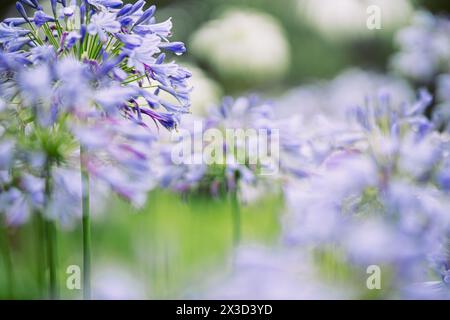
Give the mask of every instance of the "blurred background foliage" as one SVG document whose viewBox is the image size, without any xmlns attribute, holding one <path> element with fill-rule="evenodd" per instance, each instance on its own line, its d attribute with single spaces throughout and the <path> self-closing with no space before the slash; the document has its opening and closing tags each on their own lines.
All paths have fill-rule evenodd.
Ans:
<svg viewBox="0 0 450 320">
<path fill-rule="evenodd" d="M 172 16 L 174 21 L 174 33 L 176 38 L 188 43 L 194 33 L 209 20 L 216 19 L 226 8 L 248 8 L 269 14 L 281 25 L 284 34 L 290 46 L 291 63 L 287 73 L 283 79 L 274 84 L 269 82 L 270 86 L 257 88 L 266 90 L 270 89 L 276 92 L 282 92 L 284 88 L 294 86 L 317 79 L 331 78 L 347 67 L 364 67 L 382 71 L 386 68 L 388 59 L 395 49 L 392 39 L 393 32 L 378 32 L 372 37 L 343 41 L 339 38 L 330 40 L 319 33 L 310 25 L 306 23 L 299 13 L 298 1 L 292 0 L 271 1 L 267 0 L 177 0 L 173 1 L 166 0 L 161 2 L 159 14 L 161 18 Z M 424 8 L 437 13 L 450 12 L 450 3 L 445 0 L 416 0 L 411 2 L 417 8 Z M 243 89 L 255 89 L 254 82 L 243 87 L 242 80 L 234 78 L 221 83 L 226 93 L 233 93 Z M 221 78 L 214 71 L 193 56 L 188 54 L 187 59 L 198 64 L 207 71 L 210 76 L 220 82 Z M 220 40 L 221 34 L 216 35 Z M 335 5 L 339 7 L 339 0 Z M 272 77 L 268 73 L 267 78 Z"/>
<path fill-rule="evenodd" d="M 294 87 L 313 80 L 331 78 L 347 67 L 362 67 L 382 71 L 386 68 L 388 59 L 395 49 L 392 39 L 395 29 L 384 28 L 380 31 L 375 31 L 368 35 L 349 39 L 337 34 L 329 36 L 322 34 L 302 16 L 302 7 L 298 4 L 311 0 L 283 0 L 277 1 L 261 0 L 155 0 L 151 1 L 158 6 L 157 17 L 162 20 L 172 16 L 174 23 L 174 38 L 190 45 L 196 32 L 210 21 L 221 17 L 222 13 L 231 8 L 238 10 L 249 10 L 270 15 L 280 27 L 282 37 L 287 41 L 290 61 L 287 70 L 282 77 L 274 77 L 270 72 L 265 75 L 265 81 L 257 81 L 249 74 L 245 72 L 226 77 L 222 75 L 220 70 L 211 66 L 207 58 L 201 57 L 197 54 L 189 54 L 183 57 L 186 62 L 200 66 L 208 78 L 216 81 L 223 90 L 218 92 L 228 94 L 237 94 L 250 90 L 258 90 L 272 94 L 282 93 L 287 88 Z M 424 8 L 436 13 L 450 12 L 450 3 L 445 0 L 407 0 L 416 8 Z M 3 0 L 0 15 L 4 17 L 13 11 L 14 0 Z M 225 44 L 236 49 L 240 47 L 239 38 L 232 42 Z M 217 41 L 221 43 L 223 35 L 217 34 Z M 370 4 L 369 0 L 360 0 L 360 2 Z M 329 23 L 332 27 L 334 22 L 330 19 Z M 347 19 L 352 20 L 351 12 Z M 242 27 L 236 24 L 237 29 Z M 335 6 L 340 6 L 338 1 Z M 188 45 L 188 50 L 193 49 Z"/>
<path fill-rule="evenodd" d="M 221 13 L 229 8 L 244 9 L 250 9 L 269 14 L 280 24 L 284 36 L 288 42 L 291 60 L 287 73 L 279 81 L 273 82 L 269 81 L 261 83 L 255 88 L 255 82 L 247 79 L 247 76 L 241 78 L 225 79 L 206 63 L 194 55 L 189 54 L 184 57 L 188 62 L 196 64 L 203 68 L 208 76 L 219 82 L 225 93 L 238 93 L 243 90 L 253 89 L 268 89 L 272 92 L 280 92 L 287 87 L 295 86 L 316 79 L 331 78 L 340 71 L 350 66 L 358 66 L 381 70 L 385 68 L 389 57 L 395 48 L 392 42 L 392 33 L 387 30 L 376 32 L 371 36 L 349 41 L 344 41 L 338 37 L 330 40 L 319 33 L 301 15 L 298 3 L 303 0 L 282 0 L 278 1 L 264 0 L 155 0 L 151 1 L 158 6 L 157 15 L 159 19 L 173 18 L 175 39 L 183 41 L 189 44 L 193 34 L 201 27 L 210 21 L 220 17 Z M 416 8 L 425 8 L 436 13 L 450 12 L 450 3 L 445 0 L 410 0 Z M 0 13 L 3 17 L 10 11 L 16 0 L 3 0 Z M 218 42 L 222 35 L 217 34 Z M 229 44 L 238 46 L 238 42 Z M 271 79 L 271 74 L 267 74 L 267 78 Z M 335 6 L 340 6 L 338 1 Z"/>
<path fill-rule="evenodd" d="M 392 38 L 396 29 L 376 31 L 366 36 L 342 37 L 337 34 L 325 35 L 306 20 L 299 8 L 299 0 L 153 0 L 158 7 L 157 15 L 159 20 L 174 18 L 174 40 L 184 41 L 188 46 L 188 54 L 181 59 L 194 70 L 194 110 L 205 108 L 210 104 L 218 101 L 222 94 L 241 94 L 247 91 L 259 91 L 270 96 L 277 96 L 289 89 L 315 80 L 332 78 L 347 67 L 362 67 L 377 71 L 386 71 L 389 58 L 396 48 Z M 187 296 L 207 285 L 204 275 L 218 266 L 226 269 L 232 262 L 233 236 L 231 210 L 228 199 L 214 199 L 198 197 L 181 198 L 177 195 L 155 190 L 150 196 L 146 207 L 137 211 L 118 199 L 112 199 L 104 215 L 97 217 L 93 227 L 93 241 L 96 273 L 107 278 L 96 278 L 95 290 L 98 298 L 132 297 L 137 298 L 145 297 L 160 298 Z M 274 68 L 266 63 L 259 72 L 244 69 L 240 74 L 233 65 L 227 65 L 229 56 L 225 55 L 222 61 L 213 61 L 213 49 L 238 51 L 242 26 L 231 23 L 225 26 L 227 32 L 236 32 L 230 36 L 218 33 L 206 42 L 206 46 L 218 46 L 201 55 L 192 45 L 199 31 L 212 21 L 223 16 L 231 7 L 236 11 L 263 13 L 262 23 L 266 22 L 280 32 L 278 41 L 268 39 L 269 47 L 261 49 L 261 55 L 267 54 L 271 65 L 280 63 L 280 59 L 285 59 L 286 67 Z M 41 282 L 35 261 L 42 258 L 40 249 L 36 246 L 38 236 L 30 225 L 23 229 L 10 231 L 14 246 L 15 281 L 14 298 L 38 298 Z M 242 208 L 242 233 L 244 242 L 274 243 L 277 239 L 282 201 L 274 195 Z M 59 234 L 59 277 L 64 280 L 67 265 L 81 265 L 80 240 L 80 230 L 76 228 Z M 446 0 L 417 0 L 409 2 L 416 8 L 423 7 L 437 13 L 450 11 L 450 2 Z M 5 16 L 13 12 L 14 0 L 2 0 L 0 15 Z M 80 293 L 62 288 L 62 297 L 77 298 Z M 272 52 L 271 43 L 286 44 L 286 52 L 278 50 Z M 0 283 L 6 283 L 6 275 L 0 271 Z M 243 51 L 243 58 L 255 58 Z M 333 6 L 339 6 L 339 0 L 333 2 Z M 0 292 L 0 297 L 5 297 L 5 292 Z M 101 286 L 106 282 L 105 289 Z"/>
<path fill-rule="evenodd" d="M 94 218 L 92 229 L 92 239 L 94 263 L 93 288 L 95 297 L 100 299 L 131 298 L 151 298 L 156 299 L 184 297 L 199 293 L 214 278 L 205 275 L 214 275 L 219 265 L 222 274 L 230 270 L 232 265 L 233 239 L 233 222 L 230 203 L 227 199 L 212 199 L 205 197 L 180 197 L 171 193 L 160 191 L 153 191 L 150 195 L 146 206 L 139 210 L 134 209 L 127 203 L 117 198 L 112 198 L 104 213 Z M 0 298 L 10 298 L 33 299 L 46 296 L 44 280 L 38 262 L 44 255 L 34 222 L 18 229 L 9 229 L 10 242 L 13 246 L 13 275 L 14 285 L 12 298 L 7 295 L 6 280 L 7 275 L 0 271 Z M 243 242 L 273 245 L 278 237 L 279 231 L 278 221 L 281 202 L 277 197 L 270 197 L 257 204 L 246 206 L 242 209 L 241 229 Z M 76 299 L 81 297 L 81 291 L 67 289 L 66 284 L 68 265 L 83 265 L 80 246 L 81 226 L 73 228 L 61 229 L 57 238 L 58 248 L 58 265 L 60 284 L 59 290 L 62 298 Z M 1 270 L 5 270 L 3 258 L 0 262 Z"/>
</svg>

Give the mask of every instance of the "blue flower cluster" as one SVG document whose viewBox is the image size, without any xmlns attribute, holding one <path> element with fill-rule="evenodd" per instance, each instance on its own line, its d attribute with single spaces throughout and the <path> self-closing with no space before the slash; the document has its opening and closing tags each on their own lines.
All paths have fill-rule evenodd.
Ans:
<svg viewBox="0 0 450 320">
<path fill-rule="evenodd" d="M 237 252 L 233 273 L 221 286 L 208 292 L 208 298 L 223 298 L 238 297 L 244 299 L 255 296 L 263 299 L 276 298 L 352 298 L 366 295 L 367 268 L 374 265 L 380 267 L 383 286 L 380 298 L 450 298 L 449 266 L 450 220 L 449 209 L 450 135 L 438 123 L 424 115 L 434 100 L 428 91 L 420 89 L 417 99 L 410 103 L 394 103 L 391 95 L 381 90 L 377 95 L 368 95 L 364 104 L 346 107 L 346 119 L 335 120 L 339 125 L 318 127 L 307 134 L 291 131 L 288 138 L 291 154 L 281 153 L 280 158 L 290 165 L 281 167 L 287 178 L 282 181 L 287 210 L 282 220 L 282 244 L 274 249 L 249 248 L 241 247 Z M 217 108 L 215 114 L 227 114 L 227 108 Z M 325 275 L 321 273 L 322 268 L 330 268 Z"/>
<path fill-rule="evenodd" d="M 19 17 L 5 19 L 0 25 L 0 103 L 2 147 L 11 151 L 0 168 L 5 175 L 1 182 L 2 194 L 2 210 L 12 216 L 10 222 L 23 221 L 33 208 L 54 207 L 46 189 L 58 190 L 57 182 L 65 179 L 52 179 L 54 185 L 45 187 L 45 183 L 27 183 L 29 176 L 42 180 L 46 171 L 48 175 L 68 173 L 85 165 L 90 174 L 113 191 L 139 205 L 143 204 L 147 191 L 154 186 L 148 152 L 155 138 L 153 126 L 161 126 L 170 130 L 176 128 L 181 114 L 189 113 L 190 101 L 189 72 L 172 61 L 167 61 L 166 53 L 179 55 L 187 51 L 182 43 L 169 41 L 172 25 L 171 19 L 158 23 L 154 17 L 155 6 L 147 7 L 144 0 L 125 5 L 119 0 L 51 0 L 51 13 L 46 13 L 38 0 L 19 0 L 16 5 Z M 68 195 L 77 194 L 65 187 Z M 67 200 L 67 196 L 54 197 Z"/>
<path fill-rule="evenodd" d="M 391 65 L 393 73 L 384 75 L 352 69 L 345 71 L 330 82 L 303 86 L 294 90 L 277 102 L 275 118 L 300 118 L 286 136 L 291 153 L 280 153 L 280 159 L 287 174 L 282 186 L 287 209 L 282 220 L 282 244 L 272 250 L 265 249 L 263 260 L 259 257 L 261 249 L 246 250 L 246 257 L 238 249 L 235 263 L 240 266 L 244 260 L 244 268 L 234 270 L 232 277 L 228 277 L 219 290 L 211 290 L 209 297 L 218 298 L 237 297 L 245 299 L 257 296 L 263 299 L 283 297 L 295 298 L 307 290 L 306 298 L 358 298 L 363 297 L 398 298 L 450 298 L 450 197 L 450 142 L 449 127 L 450 111 L 449 48 L 449 21 L 447 17 L 436 17 L 426 12 L 418 12 L 411 24 L 396 35 L 401 50 L 393 56 Z M 366 284 L 368 266 L 380 267 L 382 290 L 368 291 Z M 434 95 L 425 89 L 419 89 L 417 98 L 413 99 L 414 88 L 428 87 Z M 302 256 L 302 262 L 292 261 L 292 256 Z M 283 121 L 279 129 L 290 128 Z M 272 261 L 281 260 L 282 267 Z M 253 285 L 260 290 L 249 290 Z"/>
<path fill-rule="evenodd" d="M 367 105 L 349 109 L 349 130 L 354 138 L 327 152 L 326 156 L 318 162 L 312 175 L 286 191 L 291 214 L 285 218 L 285 241 L 290 244 L 312 244 L 318 249 L 336 245 L 341 259 L 351 264 L 360 266 L 379 265 L 390 271 L 395 282 L 390 285 L 396 294 L 406 294 L 409 285 L 426 281 L 426 263 L 435 257 L 444 255 L 448 249 L 447 244 L 450 228 L 450 223 L 447 179 L 450 145 L 448 135 L 437 130 L 435 124 L 424 116 L 424 112 L 433 100 L 427 91 L 421 91 L 418 100 L 412 104 L 392 105 L 388 95 L 382 93 L 374 99 L 369 99 Z M 448 269 L 448 261 L 441 261 L 435 270 L 440 274 Z M 411 292 L 417 295 L 422 291 L 416 289 Z M 432 269 L 435 263 L 429 265 Z"/>
<path fill-rule="evenodd" d="M 196 118 L 184 119 L 181 128 L 183 132 L 170 143 L 160 145 L 160 167 L 162 187 L 185 193 L 198 191 L 209 193 L 215 196 L 239 189 L 244 193 L 246 187 L 257 186 L 262 187 L 268 183 L 281 182 L 284 174 L 298 172 L 287 159 L 298 155 L 300 140 L 293 134 L 299 128 L 296 119 L 277 119 L 273 103 L 263 101 L 257 97 L 252 95 L 235 99 L 228 97 L 224 98 L 220 105 L 211 107 L 208 114 L 203 118 Z M 189 161 L 174 164 L 173 150 L 189 150 Z M 209 158 L 218 154 L 204 152 L 213 148 L 220 149 L 220 160 L 207 162 Z M 276 146 L 276 150 L 271 150 L 271 142 Z M 213 139 L 215 135 L 220 136 L 218 140 Z"/>
<path fill-rule="evenodd" d="M 165 51 L 181 54 L 186 50 L 181 42 L 169 42 L 172 25 L 170 19 L 162 23 L 156 23 L 154 16 L 155 5 L 144 10 L 145 0 L 123 6 L 121 1 L 99 1 L 95 0 L 83 1 L 78 5 L 78 1 L 52 1 L 53 16 L 46 15 L 37 1 L 28 1 L 22 0 L 15 5 L 22 17 L 7 19 L 1 23 L 0 36 L 2 69 L 18 76 L 11 76 L 22 92 L 26 92 L 25 102 L 37 103 L 44 94 L 50 102 L 62 104 L 52 108 L 49 102 L 44 106 L 52 109 L 51 115 L 54 119 L 58 111 L 87 112 L 85 106 L 94 101 L 100 109 L 96 112 L 109 114 L 116 111 L 124 112 L 137 121 L 142 122 L 142 117 L 146 116 L 169 128 L 175 128 L 179 114 L 188 112 L 190 89 L 186 80 L 190 77 L 190 73 L 173 62 L 165 62 L 166 56 Z M 175 105 L 159 97 L 159 91 L 164 91 L 173 96 L 179 104 Z M 24 5 L 35 11 L 34 17 L 28 17 Z M 145 100 L 145 104 L 136 102 L 140 96 Z M 43 81 L 36 81 L 36 74 L 41 75 Z M 155 112 L 161 106 L 166 112 Z"/>
</svg>

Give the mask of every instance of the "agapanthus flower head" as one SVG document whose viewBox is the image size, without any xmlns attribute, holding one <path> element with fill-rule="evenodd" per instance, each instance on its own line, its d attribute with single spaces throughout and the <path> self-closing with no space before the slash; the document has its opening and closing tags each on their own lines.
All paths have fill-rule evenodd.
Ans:
<svg viewBox="0 0 450 320">
<path fill-rule="evenodd" d="M 217 195 L 238 190 L 243 201 L 246 191 L 255 188 L 259 189 L 261 194 L 270 189 L 264 187 L 274 182 L 281 183 L 283 174 L 293 168 L 289 166 L 288 155 L 293 156 L 298 153 L 300 145 L 293 128 L 298 129 L 296 122 L 276 118 L 274 105 L 270 102 L 261 99 L 255 95 L 251 95 L 234 99 L 230 97 L 224 98 L 221 104 L 211 107 L 209 113 L 204 117 L 190 117 L 191 121 L 186 122 L 186 118 L 180 129 L 180 134 L 169 144 L 163 146 L 161 153 L 163 172 L 162 176 L 163 186 L 171 188 L 181 192 L 204 191 Z M 179 162 L 179 153 L 185 157 Z"/>
<path fill-rule="evenodd" d="M 322 249 L 334 246 L 345 261 L 354 266 L 380 265 L 394 275 L 393 290 L 399 293 L 407 286 L 426 279 L 428 256 L 439 252 L 448 235 L 450 224 L 448 193 L 438 185 L 448 161 L 448 137 L 436 129 L 433 123 L 424 116 L 424 112 L 431 101 L 431 96 L 426 91 L 420 91 L 418 101 L 393 106 L 388 97 L 381 92 L 375 99 L 368 99 L 363 106 L 349 109 L 350 120 L 348 130 L 353 132 L 357 131 L 359 137 L 328 151 L 323 160 L 317 164 L 313 174 L 285 191 L 292 214 L 286 216 L 285 239 L 289 244 L 312 244 Z"/>
<path fill-rule="evenodd" d="M 80 149 L 85 151 L 81 161 L 95 181 L 137 205 L 143 205 L 146 192 L 154 186 L 148 152 L 154 139 L 152 125 L 161 126 L 170 130 L 177 127 L 181 114 L 188 113 L 190 105 L 188 80 L 191 74 L 173 61 L 165 53 L 178 55 L 185 52 L 185 46 L 179 42 L 170 42 L 172 24 L 170 20 L 158 24 L 154 16 L 155 6 L 147 6 L 146 1 L 140 0 L 133 4 L 124 5 L 121 0 L 51 1 L 51 12 L 46 12 L 37 0 L 24 0 L 17 3 L 19 18 L 9 18 L 0 23 L 0 68 L 2 80 L 0 92 L 6 106 L 0 112 L 5 113 L 5 119 L 14 114 L 16 121 L 3 122 L 8 136 L 18 137 L 20 151 L 27 155 L 27 149 L 44 154 L 44 164 L 55 168 L 48 171 L 48 177 L 54 174 L 55 182 L 64 192 L 53 192 L 53 199 L 44 199 L 46 211 L 57 212 L 62 199 L 73 204 L 78 202 L 81 183 L 67 189 L 66 178 L 80 169 L 80 165 L 74 165 L 73 156 Z M 21 158 L 10 162 L 6 172 L 19 164 L 34 177 L 42 178 L 43 167 L 39 170 L 31 170 L 29 160 Z M 29 196 L 6 199 L 4 203 L 14 204 L 13 199 L 29 198 Z M 18 185 L 13 185 L 19 192 L 26 192 Z M 73 205 L 74 211 L 79 211 L 79 206 Z M 68 217 L 58 217 L 68 222 Z"/>
<path fill-rule="evenodd" d="M 381 103 L 382 97 L 389 97 L 389 107 L 399 110 L 404 101 L 409 101 L 414 98 L 414 93 L 406 81 L 393 76 L 351 68 L 342 72 L 330 81 L 321 81 L 317 83 L 301 86 L 292 90 L 277 100 L 276 109 L 276 118 L 281 119 L 287 119 L 279 127 L 286 131 L 292 132 L 286 137 L 297 137 L 297 139 L 289 138 L 292 152 L 281 157 L 284 166 L 288 166 L 290 171 L 300 178 L 314 175 L 318 164 L 322 163 L 331 152 L 361 139 L 362 132 L 359 123 L 354 115 L 357 109 L 364 114 L 365 104 L 360 105 L 363 100 L 372 107 Z M 379 92 L 378 96 L 373 96 L 373 92 Z M 280 138 L 287 135 L 283 134 Z"/>
<path fill-rule="evenodd" d="M 55 12 L 62 8 L 66 14 L 62 17 L 45 13 L 37 2 L 23 2 L 31 10 L 35 10 L 34 17 L 28 18 L 24 12 L 22 2 L 17 7 L 25 22 L 18 27 L 18 20 L 7 20 L 2 22 L 0 30 L 0 44 L 4 51 L 12 53 L 26 52 L 24 57 L 35 65 L 46 62 L 51 66 L 63 59 L 74 58 L 89 69 L 83 76 L 83 79 L 77 78 L 67 82 L 90 83 L 92 88 L 97 90 L 95 82 L 117 82 L 119 86 L 136 88 L 136 93 L 129 100 L 137 100 L 138 96 L 146 95 L 143 91 L 152 90 L 152 103 L 148 107 L 155 110 L 159 105 L 165 108 L 169 105 L 158 96 L 160 87 L 175 98 L 176 104 L 170 104 L 169 113 L 185 112 L 189 107 L 189 87 L 186 81 L 191 74 L 173 62 L 165 63 L 164 51 L 174 52 L 180 54 L 186 50 L 181 42 L 170 43 L 167 39 L 170 35 L 171 24 L 164 24 L 165 31 L 152 19 L 156 8 L 152 6 L 145 10 L 145 1 L 139 1 L 133 5 L 122 6 L 122 1 L 93 0 L 80 2 L 51 2 Z M 146 109 L 142 105 L 132 104 L 131 112 L 137 114 L 139 109 Z M 60 80 L 56 75 L 48 89 L 55 91 L 55 82 Z M 125 28 L 122 24 L 125 17 L 131 18 L 131 23 Z M 142 78 L 147 80 L 148 88 L 140 88 Z M 16 66 L 10 71 L 16 73 L 25 67 Z M 72 23 L 64 23 L 67 18 L 80 20 Z M 142 32 L 136 27 L 148 28 L 148 32 Z M 123 78 L 118 81 L 117 74 L 122 74 Z M 45 81 L 38 86 L 43 90 Z M 65 68 L 66 60 L 59 68 Z M 153 118 L 154 114 L 150 112 L 149 117 Z"/>
</svg>

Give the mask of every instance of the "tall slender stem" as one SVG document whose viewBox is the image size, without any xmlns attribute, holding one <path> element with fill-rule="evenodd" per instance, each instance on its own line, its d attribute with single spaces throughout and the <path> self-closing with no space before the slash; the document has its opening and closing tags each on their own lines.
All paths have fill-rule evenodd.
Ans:
<svg viewBox="0 0 450 320">
<path fill-rule="evenodd" d="M 59 298 L 58 286 L 57 267 L 57 250 L 56 227 L 56 223 L 48 218 L 44 223 L 45 234 L 46 238 L 46 250 L 47 262 L 49 273 L 49 299 L 55 300 Z M 46 206 L 47 210 L 49 206 L 49 201 L 51 197 L 52 188 L 51 175 L 51 164 L 47 161 L 45 172 L 45 184 Z"/>
<path fill-rule="evenodd" d="M 232 190 L 231 195 L 232 216 L 233 230 L 233 242 L 234 246 L 238 246 L 240 242 L 241 238 L 241 215 L 239 202 L 238 195 L 238 189 L 236 185 Z"/>
<path fill-rule="evenodd" d="M 14 297 L 14 275 L 11 250 L 9 244 L 8 233 L 8 229 L 6 225 L 5 226 L 1 220 L 0 223 L 2 226 L 2 231 L 3 239 L 0 239 L 2 245 L 4 260 L 4 264 L 6 276 L 8 294 L 8 298 L 13 299 Z"/>
<path fill-rule="evenodd" d="M 82 147 L 80 149 L 81 179 L 82 179 L 82 222 L 83 244 L 83 295 L 85 300 L 91 300 L 91 255 L 90 222 L 90 218 L 89 179 L 89 174 L 84 165 L 84 151 Z"/>
<path fill-rule="evenodd" d="M 46 246 L 47 259 L 47 263 L 49 272 L 49 299 L 56 300 L 59 296 L 58 290 L 57 269 L 57 256 L 56 251 L 57 253 L 56 242 L 56 227 L 55 222 L 47 219 L 45 222 Z"/>
<path fill-rule="evenodd" d="M 39 295 L 41 298 L 44 296 L 45 270 L 45 249 L 44 245 L 45 243 L 44 220 L 41 212 L 36 212 L 34 216 L 35 216 L 35 222 L 36 240 L 35 238 L 36 246 L 36 258 L 37 270 L 36 279 Z"/>
</svg>

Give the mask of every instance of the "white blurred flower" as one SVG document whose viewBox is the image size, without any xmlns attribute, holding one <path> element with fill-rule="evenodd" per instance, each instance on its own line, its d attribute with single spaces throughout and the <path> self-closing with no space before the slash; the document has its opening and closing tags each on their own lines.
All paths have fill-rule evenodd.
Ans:
<svg viewBox="0 0 450 320">
<path fill-rule="evenodd" d="M 215 81 L 211 79 L 199 68 L 190 65 L 185 67 L 189 69 L 192 74 L 192 78 L 190 79 L 190 83 L 193 89 L 190 96 L 191 102 L 191 110 L 192 114 L 196 116 L 200 116 L 205 115 L 207 111 L 210 106 L 215 105 L 219 103 L 222 95 L 222 89 Z"/>
<path fill-rule="evenodd" d="M 145 288 L 140 280 L 133 275 L 131 271 L 121 266 L 109 264 L 99 268 L 94 273 L 92 282 L 93 292 L 93 297 L 98 300 L 130 300 L 145 299 Z"/>
<path fill-rule="evenodd" d="M 367 20 L 369 16 L 367 12 L 367 8 L 373 5 L 378 6 L 381 10 L 381 30 L 387 31 L 391 31 L 396 29 L 407 23 L 413 10 L 411 3 L 407 0 L 341 0 L 337 3 L 326 0 L 297 0 L 299 15 L 326 37 L 330 39 L 354 39 L 367 37 L 375 32 L 367 28 Z"/>
<path fill-rule="evenodd" d="M 290 62 L 289 44 L 285 38 L 283 30 L 277 21 L 269 15 L 252 10 L 230 9 L 217 19 L 207 23 L 193 35 L 190 47 L 194 55 L 203 60 L 207 61 L 214 70 L 222 77 L 232 79 L 236 77 L 257 82 L 264 82 L 279 78 L 285 74 Z"/>
</svg>

